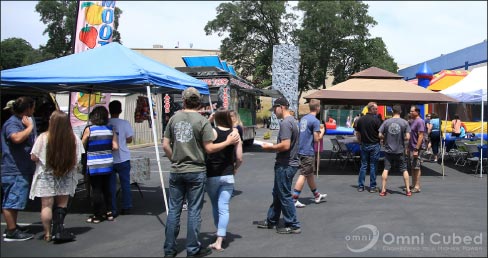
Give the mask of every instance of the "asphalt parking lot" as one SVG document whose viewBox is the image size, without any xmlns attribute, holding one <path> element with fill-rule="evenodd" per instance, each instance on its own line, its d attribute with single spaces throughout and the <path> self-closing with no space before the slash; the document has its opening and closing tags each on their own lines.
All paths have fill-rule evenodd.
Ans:
<svg viewBox="0 0 488 258">
<path fill-rule="evenodd" d="M 308 206 L 297 210 L 298 218 L 302 225 L 302 233 L 295 235 L 281 235 L 272 230 L 258 229 L 254 223 L 265 218 L 268 208 L 272 201 L 273 167 L 275 154 L 264 152 L 256 145 L 245 149 L 244 163 L 236 177 L 235 194 L 231 201 L 230 220 L 224 251 L 211 253 L 210 257 L 244 256 L 249 257 L 276 257 L 373 256 L 377 257 L 430 256 L 487 256 L 487 177 L 480 178 L 467 168 L 459 168 L 447 160 L 444 177 L 438 163 L 424 162 L 422 192 L 407 198 L 402 190 L 403 183 L 401 175 L 397 173 L 391 174 L 388 181 L 389 195 L 381 198 L 378 193 L 360 192 L 356 190 L 357 172 L 353 165 L 348 165 L 344 168 L 334 161 L 327 160 L 331 146 L 326 139 L 325 149 L 320 166 L 321 170 L 317 180 L 319 191 L 329 194 L 325 203 L 315 204 L 306 185 L 299 200 Z M 132 149 L 132 157 L 151 157 L 151 179 L 140 185 L 141 194 L 136 187 L 132 188 L 134 206 L 131 214 L 117 217 L 114 222 L 105 221 L 99 224 L 88 224 L 84 221 L 90 213 L 90 206 L 83 189 L 74 197 L 65 225 L 78 236 L 76 241 L 63 244 L 46 243 L 42 239 L 42 227 L 39 214 L 40 200 L 31 201 L 26 211 L 20 213 L 18 221 L 36 235 L 35 239 L 22 242 L 1 242 L 1 257 L 8 257 L 159 257 L 163 256 L 164 229 L 166 220 L 161 184 L 153 147 Z M 205 195 L 200 239 L 204 246 L 212 242 L 215 229 L 212 222 L 211 205 Z M 185 246 L 187 213 L 183 212 L 178 243 L 178 256 L 186 256 Z M 163 180 L 167 187 L 169 162 L 162 156 Z M 265 129 L 259 129 L 257 137 L 261 138 Z M 6 229 L 2 218 L 1 230 Z M 376 180 L 381 186 L 381 176 Z"/>
</svg>

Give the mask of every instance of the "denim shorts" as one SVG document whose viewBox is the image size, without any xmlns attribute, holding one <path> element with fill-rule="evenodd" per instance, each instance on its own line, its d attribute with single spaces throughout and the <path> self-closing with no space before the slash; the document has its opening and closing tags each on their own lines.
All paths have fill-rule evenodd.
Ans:
<svg viewBox="0 0 488 258">
<path fill-rule="evenodd" d="M 8 209 L 21 210 L 25 209 L 30 190 L 30 176 L 24 175 L 15 175 L 11 176 L 1 176 L 2 184 L 2 209 Z"/>
</svg>

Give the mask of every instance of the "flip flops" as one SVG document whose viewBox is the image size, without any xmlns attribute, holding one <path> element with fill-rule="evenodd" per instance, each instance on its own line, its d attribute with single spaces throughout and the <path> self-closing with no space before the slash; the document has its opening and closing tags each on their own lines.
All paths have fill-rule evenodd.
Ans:
<svg viewBox="0 0 488 258">
<path fill-rule="evenodd" d="M 88 223 L 98 224 L 98 223 L 102 222 L 102 219 L 94 215 L 92 215 L 88 217 L 86 221 Z"/>
</svg>

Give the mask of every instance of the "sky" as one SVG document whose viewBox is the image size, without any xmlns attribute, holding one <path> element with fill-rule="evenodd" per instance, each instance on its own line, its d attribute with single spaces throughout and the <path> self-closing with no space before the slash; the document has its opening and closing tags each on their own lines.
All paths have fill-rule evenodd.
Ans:
<svg viewBox="0 0 488 258">
<path fill-rule="evenodd" d="M 414 65 L 482 42 L 487 39 L 487 1 L 371 1 L 365 1 L 369 5 L 368 14 L 374 18 L 378 24 L 370 29 L 371 37 L 381 37 L 385 43 L 389 53 L 399 66 Z M 120 18 L 119 28 L 124 46 L 131 48 L 151 48 L 155 44 L 162 45 L 166 48 L 173 48 L 178 45 L 182 48 L 189 48 L 191 43 L 195 49 L 218 49 L 223 38 L 215 34 L 205 35 L 204 28 L 208 21 L 212 20 L 217 16 L 216 7 L 223 2 L 211 1 L 161 1 L 117 1 L 116 4 L 123 12 Z M 40 20 L 40 16 L 35 10 L 36 1 L 1 1 L 1 40 L 12 37 L 17 37 L 25 39 L 35 48 L 45 44 L 49 38 L 42 34 L 46 27 Z"/>
</svg>

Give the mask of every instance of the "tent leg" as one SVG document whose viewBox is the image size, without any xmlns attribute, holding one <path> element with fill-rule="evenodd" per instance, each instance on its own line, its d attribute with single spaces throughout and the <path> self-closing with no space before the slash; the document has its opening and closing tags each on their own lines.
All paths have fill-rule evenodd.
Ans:
<svg viewBox="0 0 488 258">
<path fill-rule="evenodd" d="M 151 94 L 150 86 L 146 86 L 147 90 L 147 95 L 149 104 L 150 112 L 151 123 L 152 125 L 153 139 L 155 150 L 157 163 L 158 165 L 159 172 L 161 184 L 164 199 L 165 209 L 166 215 L 168 215 L 168 209 L 167 198 L 164 183 L 161 164 L 157 140 L 156 127 L 157 126 L 154 120 L 153 104 Z"/>
<path fill-rule="evenodd" d="M 442 155 L 441 159 L 442 175 L 444 179 L 445 171 L 444 159 L 446 147 L 446 135 L 447 125 L 448 107 L 448 103 L 446 103 L 446 108 L 445 121 L 446 121 L 444 125 L 444 131 L 443 135 L 441 139 L 441 145 Z"/>
<path fill-rule="evenodd" d="M 482 97 L 481 104 L 481 141 L 480 158 L 480 178 L 482 178 L 483 166 L 483 154 L 484 136 L 484 102 Z"/>
</svg>

